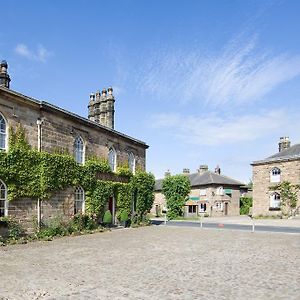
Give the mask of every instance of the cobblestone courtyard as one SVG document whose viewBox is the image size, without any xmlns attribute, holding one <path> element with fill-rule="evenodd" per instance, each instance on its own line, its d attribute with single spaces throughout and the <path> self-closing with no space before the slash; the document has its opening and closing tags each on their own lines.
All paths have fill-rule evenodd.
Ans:
<svg viewBox="0 0 300 300">
<path fill-rule="evenodd" d="M 52 242 L 37 242 L 0 248 L 0 299 L 269 299 L 300 299 L 300 235 L 213 230 L 193 228 L 181 228 L 157 226 L 143 228 L 118 230 L 109 232 L 83 236 L 58 239 Z"/>
</svg>

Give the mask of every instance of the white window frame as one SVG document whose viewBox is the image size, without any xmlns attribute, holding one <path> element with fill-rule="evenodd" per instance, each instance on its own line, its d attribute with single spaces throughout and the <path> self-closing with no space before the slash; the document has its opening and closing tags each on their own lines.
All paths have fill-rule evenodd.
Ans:
<svg viewBox="0 0 300 300">
<path fill-rule="evenodd" d="M 115 172 L 116 172 L 117 166 L 117 155 L 115 150 L 114 147 L 110 147 L 109 149 L 108 156 L 108 162 L 112 171 Z"/>
<path fill-rule="evenodd" d="M 279 183 L 281 180 L 281 171 L 278 167 L 274 167 L 270 172 L 270 182 L 273 183 Z"/>
<path fill-rule="evenodd" d="M 81 213 L 83 214 L 85 211 L 85 194 L 84 190 L 81 186 L 77 186 L 75 189 L 74 194 L 74 214 Z M 80 203 L 81 209 L 80 209 L 77 210 L 77 204 Z"/>
<path fill-rule="evenodd" d="M 0 205 L 0 207 L 3 211 L 4 209 L 4 213 L 3 216 L 8 216 L 8 206 L 7 191 L 7 187 L 5 183 L 0 179 L 0 202 L 4 202 L 4 206 L 2 208 L 1 203 Z M 4 198 L 1 197 L 1 190 L 4 190 Z"/>
<path fill-rule="evenodd" d="M 200 193 L 199 191 L 200 196 L 206 196 L 206 191 L 207 193 L 206 189 L 207 188 L 203 189 L 200 189 Z"/>
<path fill-rule="evenodd" d="M 217 211 L 222 211 L 223 209 L 223 202 L 216 202 L 215 205 Z"/>
<path fill-rule="evenodd" d="M 128 155 L 128 164 L 129 168 L 134 175 L 135 173 L 135 157 L 133 153 L 131 152 L 129 152 Z"/>
<path fill-rule="evenodd" d="M 276 192 L 270 195 L 270 208 L 280 208 L 281 201 L 280 196 L 280 194 Z"/>
<path fill-rule="evenodd" d="M 74 153 L 75 161 L 79 164 L 83 165 L 85 162 L 85 144 L 83 138 L 81 136 L 77 136 L 74 142 Z M 82 147 L 79 146 L 82 145 Z"/>
<path fill-rule="evenodd" d="M 1 137 L 4 141 L 4 147 L 1 147 L 1 143 L 0 146 L 0 150 L 6 151 L 7 150 L 8 130 L 8 124 L 6 119 L 0 111 L 0 135 Z M 5 128 L 5 130 L 1 130 L 1 124 L 4 124 Z"/>
<path fill-rule="evenodd" d="M 207 203 L 203 202 L 205 203 L 200 203 L 199 206 L 199 212 L 206 212 L 207 207 Z"/>
<path fill-rule="evenodd" d="M 216 195 L 221 196 L 225 195 L 224 194 L 224 190 L 222 186 L 221 186 L 217 188 L 216 191 Z"/>
</svg>

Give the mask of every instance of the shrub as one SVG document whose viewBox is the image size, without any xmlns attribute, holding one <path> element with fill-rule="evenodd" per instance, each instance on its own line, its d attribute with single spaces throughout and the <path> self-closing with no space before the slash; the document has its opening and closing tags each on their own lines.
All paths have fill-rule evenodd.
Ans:
<svg viewBox="0 0 300 300">
<path fill-rule="evenodd" d="M 243 215 L 248 215 L 251 207 L 252 207 L 252 198 L 250 197 L 241 197 L 240 200 L 240 214 Z"/>
<path fill-rule="evenodd" d="M 2 227 L 3 228 L 7 228 L 7 235 L 2 237 L 4 241 L 5 240 L 16 240 L 23 236 L 24 234 L 24 230 L 22 227 L 14 218 L 10 217 L 1 217 L 0 220 L 0 224 Z"/>
<path fill-rule="evenodd" d="M 68 225 L 68 223 L 64 221 L 61 217 L 58 217 L 51 219 L 48 224 L 42 224 L 41 228 L 39 232 L 37 232 L 37 238 L 46 239 L 50 238 L 51 239 L 55 236 L 64 236 L 69 234 Z"/>
<path fill-rule="evenodd" d="M 76 214 L 70 222 L 69 227 L 69 231 L 70 233 L 78 231 L 88 230 L 92 230 L 97 228 L 98 226 L 96 222 L 91 216 L 84 214 Z"/>
<path fill-rule="evenodd" d="M 107 210 L 104 215 L 103 218 L 103 223 L 107 225 L 112 223 L 112 215 L 110 211 L 111 210 Z"/>
<path fill-rule="evenodd" d="M 120 216 L 120 220 L 121 222 L 125 222 L 128 221 L 129 217 L 127 211 L 126 212 L 125 210 L 121 212 Z"/>
</svg>

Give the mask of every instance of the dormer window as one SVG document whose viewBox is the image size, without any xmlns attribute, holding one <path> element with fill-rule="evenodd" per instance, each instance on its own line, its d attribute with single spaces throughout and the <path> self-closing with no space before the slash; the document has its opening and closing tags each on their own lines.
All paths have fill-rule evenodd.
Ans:
<svg viewBox="0 0 300 300">
<path fill-rule="evenodd" d="M 278 168 L 277 167 L 273 168 L 270 172 L 270 182 L 273 183 L 279 183 L 281 179 L 280 177 L 281 175 L 281 170 Z"/>
</svg>

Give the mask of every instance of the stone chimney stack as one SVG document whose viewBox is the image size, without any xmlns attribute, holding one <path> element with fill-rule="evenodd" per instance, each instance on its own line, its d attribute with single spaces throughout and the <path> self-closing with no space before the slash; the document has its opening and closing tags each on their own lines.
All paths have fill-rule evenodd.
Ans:
<svg viewBox="0 0 300 300">
<path fill-rule="evenodd" d="M 0 86 L 2 86 L 8 88 L 10 87 L 10 77 L 7 71 L 8 67 L 8 65 L 6 61 L 4 60 L 2 60 L 0 64 Z"/>
<path fill-rule="evenodd" d="M 198 172 L 200 175 L 206 172 L 207 170 L 208 172 L 208 165 L 200 165 L 199 170 L 198 168 Z"/>
<path fill-rule="evenodd" d="M 191 174 L 190 173 L 190 169 L 186 168 L 184 168 L 182 173 L 185 175 Z"/>
<path fill-rule="evenodd" d="M 289 139 L 289 137 L 280 137 L 280 140 L 278 144 L 279 148 L 279 152 L 280 152 L 284 150 L 290 148 L 291 143 Z"/>
<path fill-rule="evenodd" d="M 104 88 L 101 92 L 101 94 L 98 90 L 94 95 L 93 92 L 90 96 L 90 99 L 88 107 L 89 114 L 88 117 L 91 121 L 94 121 L 100 124 L 108 127 L 114 129 L 114 104 L 115 100 L 113 94 L 113 90 L 110 86 L 108 89 Z"/>
</svg>

